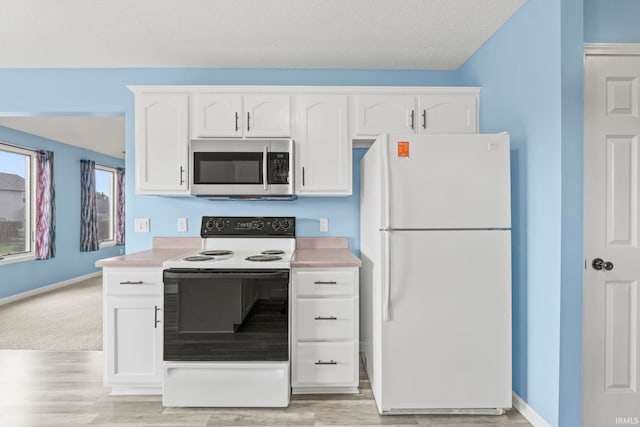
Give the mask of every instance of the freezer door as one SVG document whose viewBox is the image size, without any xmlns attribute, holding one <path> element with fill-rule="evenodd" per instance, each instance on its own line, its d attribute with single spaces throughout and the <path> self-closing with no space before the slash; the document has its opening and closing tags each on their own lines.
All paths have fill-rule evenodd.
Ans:
<svg viewBox="0 0 640 427">
<path fill-rule="evenodd" d="M 412 136 L 392 135 L 388 136 L 383 164 L 384 200 L 389 200 L 385 227 L 405 229 L 510 228 L 510 161 L 509 138 L 507 134 L 487 134 L 461 135 L 438 135 Z"/>
<path fill-rule="evenodd" d="M 382 411 L 454 408 L 511 408 L 511 299 L 510 232 L 501 230 L 489 231 L 389 231 L 390 271 L 390 290 L 389 320 L 382 322 L 381 362 Z"/>
</svg>

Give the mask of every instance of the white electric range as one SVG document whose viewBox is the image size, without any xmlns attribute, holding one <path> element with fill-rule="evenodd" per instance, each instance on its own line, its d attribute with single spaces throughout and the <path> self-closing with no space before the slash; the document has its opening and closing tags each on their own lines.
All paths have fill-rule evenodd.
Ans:
<svg viewBox="0 0 640 427">
<path fill-rule="evenodd" d="M 290 390 L 290 318 L 290 261 L 295 248 L 295 217 L 203 217 L 201 227 L 202 249 L 193 253 L 164 262 L 164 368 L 163 405 L 170 406 L 249 407 L 272 406 L 288 406 Z"/>
</svg>

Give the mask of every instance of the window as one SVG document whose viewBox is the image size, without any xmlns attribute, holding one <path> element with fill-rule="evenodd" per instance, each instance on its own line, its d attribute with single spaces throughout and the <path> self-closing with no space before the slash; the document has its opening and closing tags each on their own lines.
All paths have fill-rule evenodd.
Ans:
<svg viewBox="0 0 640 427">
<path fill-rule="evenodd" d="M 0 261 L 17 260 L 29 256 L 33 256 L 32 230 L 34 229 L 34 187 L 33 179 L 34 175 L 35 155 L 34 151 L 19 148 L 0 143 Z"/>
<path fill-rule="evenodd" d="M 116 169 L 99 165 L 95 165 L 96 185 L 96 203 L 99 241 L 101 246 L 115 244 L 116 218 L 118 196 L 116 182 Z"/>
</svg>

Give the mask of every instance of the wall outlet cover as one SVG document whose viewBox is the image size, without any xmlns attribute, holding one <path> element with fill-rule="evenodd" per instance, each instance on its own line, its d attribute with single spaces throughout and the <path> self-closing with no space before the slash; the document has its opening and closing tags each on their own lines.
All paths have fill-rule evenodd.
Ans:
<svg viewBox="0 0 640 427">
<path fill-rule="evenodd" d="M 187 222 L 187 218 L 178 218 L 177 221 L 177 231 L 180 232 L 187 232 L 188 227 Z"/>
<path fill-rule="evenodd" d="M 320 232 L 328 232 L 329 228 L 328 218 L 320 218 Z"/>
<path fill-rule="evenodd" d="M 135 218 L 135 227 L 134 231 L 137 232 L 149 232 L 150 226 L 150 222 L 149 218 Z"/>
</svg>

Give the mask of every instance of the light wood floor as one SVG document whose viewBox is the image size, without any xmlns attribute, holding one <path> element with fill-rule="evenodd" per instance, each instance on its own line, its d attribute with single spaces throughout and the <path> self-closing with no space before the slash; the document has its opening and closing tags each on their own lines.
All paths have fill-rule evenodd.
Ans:
<svg viewBox="0 0 640 427">
<path fill-rule="evenodd" d="M 357 395 L 294 395 L 288 409 L 261 409 L 163 408 L 160 396 L 109 396 L 109 390 L 102 387 L 102 353 L 98 351 L 64 352 L 17 350 L 0 350 L 0 426 L 18 427 L 23 426 L 62 426 L 69 427 L 90 425 L 109 426 L 208 426 L 341 425 L 391 425 L 456 426 L 514 426 L 521 427 L 531 425 L 514 409 L 503 416 L 379 416 L 376 411 L 368 381 L 364 375 L 361 379 L 361 393 Z"/>
</svg>

